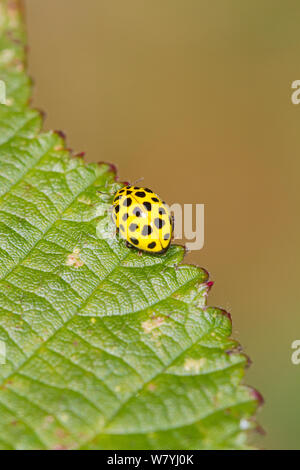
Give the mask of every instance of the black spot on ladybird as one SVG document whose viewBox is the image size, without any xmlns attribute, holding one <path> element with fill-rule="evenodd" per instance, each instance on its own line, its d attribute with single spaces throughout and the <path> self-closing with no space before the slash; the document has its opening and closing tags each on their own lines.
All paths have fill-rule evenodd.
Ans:
<svg viewBox="0 0 300 470">
<path fill-rule="evenodd" d="M 127 193 L 126 194 L 128 195 L 132 193 L 132 190 L 127 190 Z"/>
<path fill-rule="evenodd" d="M 133 214 L 134 215 L 137 217 L 140 217 L 141 216 L 141 212 L 139 208 L 137 206 L 135 209 L 134 207 Z"/>
<path fill-rule="evenodd" d="M 143 227 L 142 234 L 144 236 L 146 236 L 151 234 L 152 233 L 152 229 L 150 225 L 146 225 Z"/>
<path fill-rule="evenodd" d="M 151 211 L 152 206 L 151 203 L 146 201 L 147 202 L 143 202 L 143 204 L 147 211 Z"/>
<path fill-rule="evenodd" d="M 120 209 L 119 203 L 118 205 L 116 205 L 114 209 L 116 213 L 118 213 Z"/>
<path fill-rule="evenodd" d="M 139 241 L 135 238 L 130 238 L 130 242 L 135 245 L 138 245 L 139 243 Z"/>
<path fill-rule="evenodd" d="M 145 188 L 145 191 L 149 193 L 153 193 L 153 191 L 151 189 L 147 188 Z"/>
<path fill-rule="evenodd" d="M 152 242 L 148 244 L 148 248 L 150 249 L 154 249 L 156 245 L 156 242 Z"/>
<path fill-rule="evenodd" d="M 128 219 L 129 215 L 128 213 L 125 213 L 122 218 L 124 222 L 125 221 Z"/>
<path fill-rule="evenodd" d="M 159 199 L 155 197 L 153 197 L 151 198 L 153 202 L 159 202 Z"/>
<path fill-rule="evenodd" d="M 132 203 L 132 199 L 129 197 L 128 198 L 127 197 L 123 203 L 123 206 L 129 207 Z"/>
<path fill-rule="evenodd" d="M 167 213 L 166 212 L 164 208 L 159 208 L 159 212 L 158 210 L 159 214 L 159 215 L 163 215 Z"/>
<path fill-rule="evenodd" d="M 138 197 L 143 198 L 146 196 L 146 193 L 143 191 L 138 191 L 134 194 Z"/>
<path fill-rule="evenodd" d="M 155 226 L 159 229 L 160 229 L 164 226 L 165 222 L 166 221 L 161 220 L 163 219 L 156 218 L 154 221 Z"/>
</svg>

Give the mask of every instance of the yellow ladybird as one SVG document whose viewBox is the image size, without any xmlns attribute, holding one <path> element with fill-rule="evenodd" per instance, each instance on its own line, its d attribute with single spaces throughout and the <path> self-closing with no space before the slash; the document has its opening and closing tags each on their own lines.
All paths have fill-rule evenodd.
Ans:
<svg viewBox="0 0 300 470">
<path fill-rule="evenodd" d="M 112 216 L 121 237 L 126 240 L 128 244 L 140 250 L 157 254 L 163 253 L 169 248 L 173 230 L 173 221 L 168 207 L 152 190 L 129 185 L 122 188 L 115 194 L 113 201 L 113 211 Z"/>
</svg>

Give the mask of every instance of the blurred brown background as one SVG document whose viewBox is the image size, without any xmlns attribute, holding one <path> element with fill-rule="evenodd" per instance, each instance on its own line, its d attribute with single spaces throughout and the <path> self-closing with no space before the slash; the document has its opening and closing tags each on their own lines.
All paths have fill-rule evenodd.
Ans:
<svg viewBox="0 0 300 470">
<path fill-rule="evenodd" d="M 233 333 L 254 361 L 245 380 L 260 390 L 267 401 L 259 418 L 267 433 L 266 437 L 256 439 L 260 446 L 267 448 L 300 448 L 300 367 L 291 364 L 291 342 L 300 338 L 299 289 L 298 285 L 299 235 L 300 106 L 291 103 L 291 82 L 300 78 L 300 3 L 296 1 L 258 0 L 220 0 L 216 2 L 205 0 L 126 0 L 26 0 L 30 48 L 29 67 L 36 83 L 34 105 L 47 111 L 46 128 L 66 130 L 69 145 L 77 151 L 86 150 L 88 161 L 111 161 L 118 165 L 120 179 L 133 181 L 144 175 L 145 183 L 169 202 L 205 203 L 205 246 L 201 251 L 191 253 L 186 260 L 207 268 L 216 282 L 210 296 L 210 305 L 224 306 L 233 316 Z"/>
</svg>

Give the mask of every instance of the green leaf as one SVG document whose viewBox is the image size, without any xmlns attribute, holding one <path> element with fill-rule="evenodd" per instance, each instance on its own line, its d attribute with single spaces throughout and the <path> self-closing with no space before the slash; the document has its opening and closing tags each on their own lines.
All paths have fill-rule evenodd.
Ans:
<svg viewBox="0 0 300 470">
<path fill-rule="evenodd" d="M 0 79 L 6 81 L 8 105 L 0 105 L 0 340 L 6 344 L 6 363 L 0 366 L 0 449 L 174 449 L 247 448 L 247 430 L 256 427 L 254 415 L 260 400 L 259 394 L 241 383 L 248 358 L 240 352 L 238 343 L 231 339 L 231 319 L 223 310 L 205 306 L 210 285 L 206 271 L 197 267 L 180 264 L 185 253 L 181 246 L 173 246 L 162 256 L 138 255 L 136 251 L 126 248 L 122 240 L 100 238 L 97 234 L 97 226 L 103 219 L 108 196 L 97 191 L 112 195 L 120 185 L 116 182 L 113 166 L 106 164 L 85 164 L 79 156 L 70 155 L 59 132 L 40 133 L 41 119 L 38 112 L 29 108 L 30 85 L 24 69 L 24 33 L 17 2 L 7 0 L 0 2 Z"/>
</svg>

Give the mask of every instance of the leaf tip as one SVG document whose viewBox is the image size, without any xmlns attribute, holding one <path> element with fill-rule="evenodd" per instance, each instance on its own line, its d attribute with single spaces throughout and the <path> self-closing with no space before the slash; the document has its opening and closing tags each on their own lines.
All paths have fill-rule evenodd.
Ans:
<svg viewBox="0 0 300 470">
<path fill-rule="evenodd" d="M 208 289 L 208 293 L 210 291 L 214 284 L 214 281 L 210 281 L 206 282 L 206 285 Z"/>
<path fill-rule="evenodd" d="M 261 393 L 256 389 L 252 387 L 249 387 L 251 397 L 256 401 L 257 401 L 259 407 L 263 406 L 264 402 L 265 402 L 263 397 Z"/>
<path fill-rule="evenodd" d="M 38 108 L 35 107 L 34 109 L 38 112 L 41 118 L 43 124 L 45 120 L 47 116 L 47 115 L 46 111 L 42 110 L 44 109 Z"/>
<path fill-rule="evenodd" d="M 96 163 L 99 165 L 106 165 L 108 166 L 110 171 L 113 173 L 114 173 L 116 180 L 117 178 L 117 176 L 118 170 L 116 165 L 112 163 L 103 161 L 100 161 Z"/>
<path fill-rule="evenodd" d="M 219 311 L 223 316 L 227 317 L 231 324 L 232 324 L 232 317 L 230 313 L 226 310 L 221 308 L 218 309 Z"/>
<path fill-rule="evenodd" d="M 59 136 L 59 137 L 65 141 L 66 141 L 66 134 L 61 130 L 54 130 L 53 132 Z"/>
<path fill-rule="evenodd" d="M 78 153 L 77 153 L 73 156 L 76 157 L 84 159 L 86 154 L 87 153 L 83 151 Z"/>
</svg>

